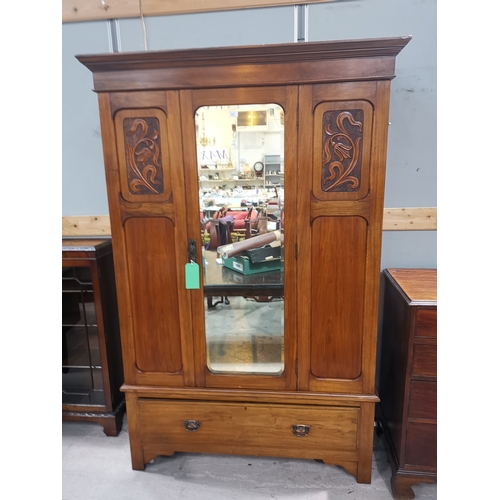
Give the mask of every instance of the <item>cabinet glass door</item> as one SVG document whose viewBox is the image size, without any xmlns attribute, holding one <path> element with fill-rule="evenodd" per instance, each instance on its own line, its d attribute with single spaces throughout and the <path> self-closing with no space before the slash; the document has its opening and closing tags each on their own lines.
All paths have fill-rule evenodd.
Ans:
<svg viewBox="0 0 500 500">
<path fill-rule="evenodd" d="M 99 346 L 98 328 L 90 267 L 63 267 L 62 273 L 62 405 L 104 406 L 105 402 L 102 367 Z"/>
<path fill-rule="evenodd" d="M 284 110 L 279 104 L 259 104 L 207 106 L 197 108 L 195 117 L 202 249 L 205 336 L 208 370 L 214 374 L 282 375 L 284 369 L 284 226 L 285 200 L 284 177 Z"/>
</svg>

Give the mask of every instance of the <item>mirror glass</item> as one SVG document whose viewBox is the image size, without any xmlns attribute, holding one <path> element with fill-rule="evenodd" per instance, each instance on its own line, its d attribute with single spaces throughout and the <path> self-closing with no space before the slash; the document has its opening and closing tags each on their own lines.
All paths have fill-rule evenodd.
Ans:
<svg viewBox="0 0 500 500">
<path fill-rule="evenodd" d="M 284 253 L 284 116 L 282 107 L 275 104 L 215 106 L 198 108 L 195 118 L 198 166 L 200 216 L 203 262 L 203 277 L 207 366 L 212 373 L 281 374 L 284 368 L 284 289 L 283 285 Z"/>
</svg>

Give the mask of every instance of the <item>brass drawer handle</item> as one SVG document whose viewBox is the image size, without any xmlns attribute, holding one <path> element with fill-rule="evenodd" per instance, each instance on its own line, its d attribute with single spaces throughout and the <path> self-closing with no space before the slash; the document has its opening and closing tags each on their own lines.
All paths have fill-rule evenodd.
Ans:
<svg viewBox="0 0 500 500">
<path fill-rule="evenodd" d="M 201 425 L 201 422 L 197 420 L 185 420 L 184 423 L 184 428 L 188 431 L 193 432 L 199 429 Z"/>
<path fill-rule="evenodd" d="M 307 436 L 310 430 L 310 426 L 302 424 L 296 424 L 298 425 L 291 425 L 292 431 L 297 437 L 302 437 Z"/>
</svg>

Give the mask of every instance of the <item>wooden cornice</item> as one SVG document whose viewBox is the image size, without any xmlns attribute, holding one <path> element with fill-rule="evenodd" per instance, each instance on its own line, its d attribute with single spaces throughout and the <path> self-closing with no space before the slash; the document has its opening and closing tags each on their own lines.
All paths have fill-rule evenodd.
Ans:
<svg viewBox="0 0 500 500">
<path fill-rule="evenodd" d="M 318 42 L 272 44 L 237 47 L 225 47 L 160 51 L 147 51 L 132 53 L 110 53 L 98 55 L 77 55 L 77 59 L 94 73 L 128 70 L 137 70 L 203 67 L 209 66 L 286 63 L 295 62 L 300 63 L 305 62 L 364 57 L 394 57 L 411 41 L 411 36 L 385 38 Z"/>
<path fill-rule="evenodd" d="M 410 207 L 408 208 L 384 208 L 383 231 L 433 231 L 437 230 L 437 209 L 434 207 Z M 62 217 L 62 237 L 107 236 L 111 235 L 109 215 L 100 215 L 98 216 L 68 216 Z"/>
<path fill-rule="evenodd" d="M 252 8 L 273 7 L 303 4 L 324 3 L 329 0 L 198 0 L 62 0 L 62 23 L 141 17 L 141 10 L 144 17 L 216 11 L 222 11 Z"/>
</svg>

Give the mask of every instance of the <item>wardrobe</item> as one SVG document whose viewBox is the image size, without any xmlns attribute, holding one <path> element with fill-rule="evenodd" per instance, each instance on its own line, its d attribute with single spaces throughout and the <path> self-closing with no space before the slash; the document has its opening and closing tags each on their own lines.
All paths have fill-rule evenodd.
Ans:
<svg viewBox="0 0 500 500">
<path fill-rule="evenodd" d="M 363 483 L 371 482 L 374 409 L 379 400 L 375 388 L 375 375 L 384 184 L 391 79 L 395 77 L 395 58 L 411 37 L 76 56 L 92 72 L 99 105 L 117 289 L 124 368 L 124 385 L 133 470 L 141 470 L 157 456 L 183 452 L 198 452 L 306 458 L 341 466 Z M 259 298 L 267 294 L 266 273 L 250 277 L 236 274 L 220 265 L 220 254 L 206 259 L 200 227 L 199 153 L 202 135 L 211 131 L 199 120 L 205 109 L 221 108 L 231 116 L 246 106 L 272 106 L 279 110 L 283 134 L 283 178 L 286 194 L 281 200 L 281 259 L 284 265 L 267 303 L 249 302 L 247 280 L 251 279 Z M 243 302 L 256 314 L 281 314 L 281 332 L 252 335 L 252 357 L 274 353 L 264 364 L 247 365 L 237 360 L 231 364 L 214 357 L 247 345 L 238 339 L 241 321 L 223 314 Z M 231 303 L 207 310 L 207 297 L 214 294 L 208 279 L 209 269 L 224 277 L 218 289 Z M 233 142 L 247 140 L 236 124 Z M 210 329 L 214 344 L 208 339 L 210 321 L 221 321 Z"/>
</svg>

